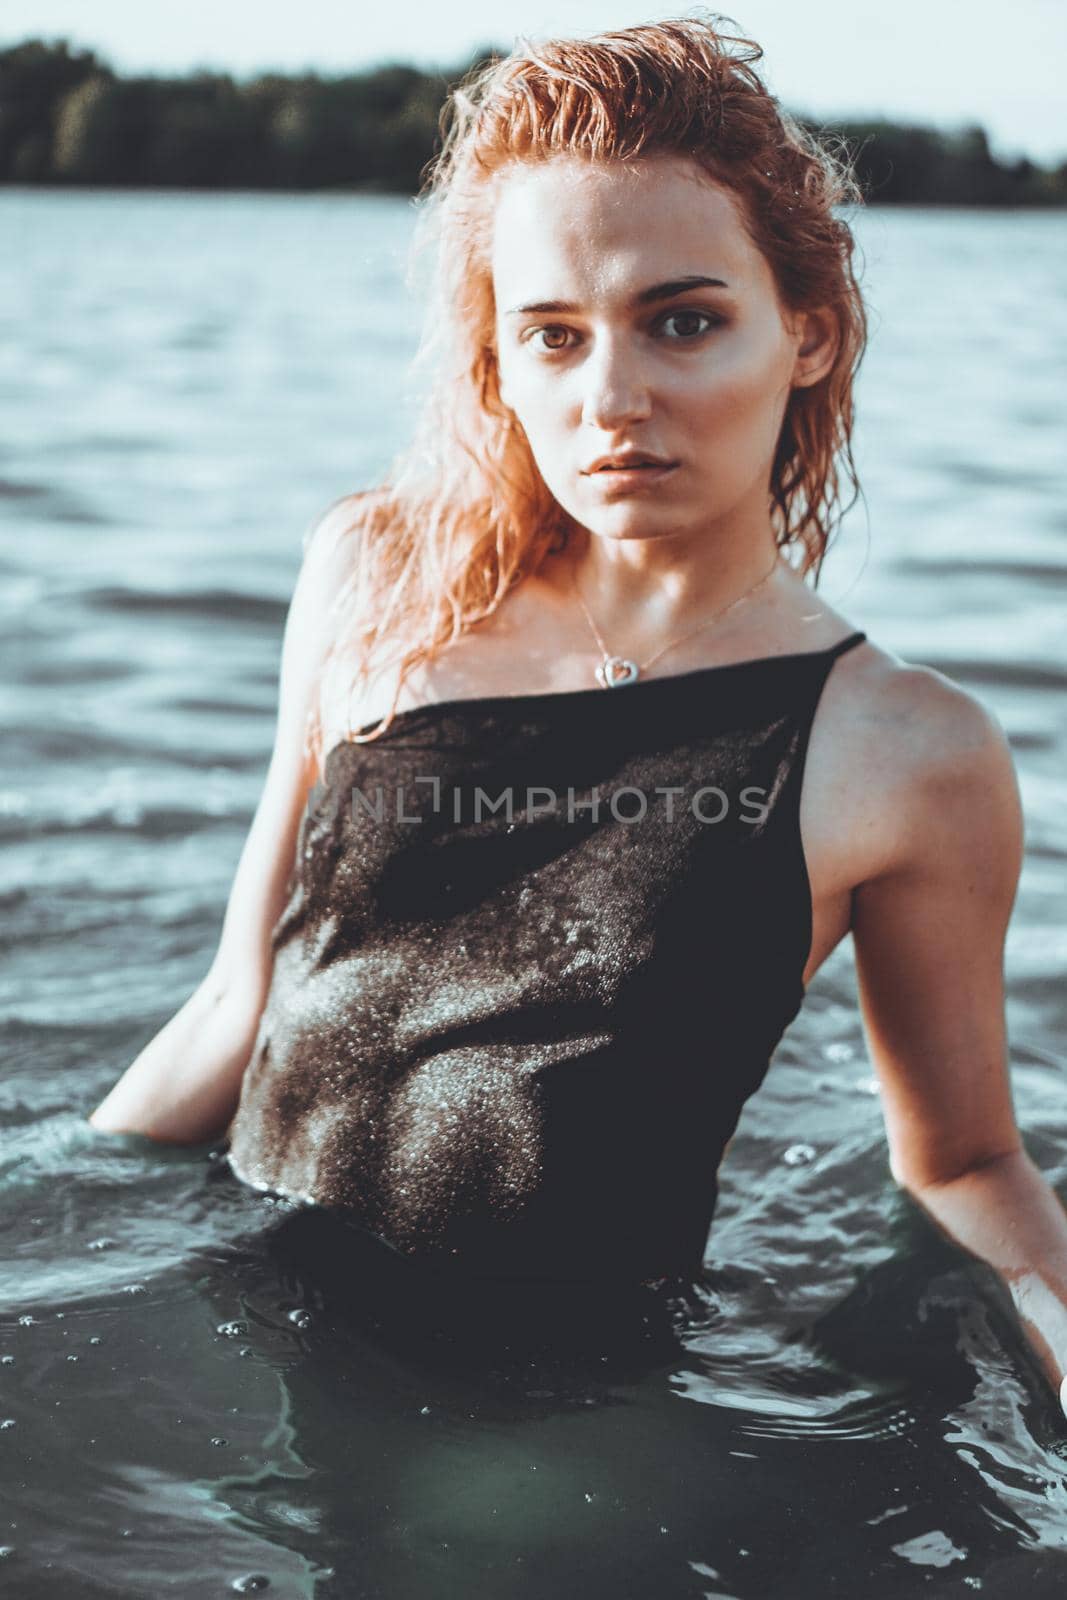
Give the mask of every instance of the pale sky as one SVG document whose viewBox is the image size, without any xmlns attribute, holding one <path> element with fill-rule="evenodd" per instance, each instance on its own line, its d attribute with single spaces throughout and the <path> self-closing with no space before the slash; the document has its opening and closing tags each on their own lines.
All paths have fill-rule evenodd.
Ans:
<svg viewBox="0 0 1067 1600">
<path fill-rule="evenodd" d="M 918 8 L 873 0 L 738 0 L 730 13 L 765 48 L 765 77 L 789 108 L 829 119 L 836 114 L 886 115 L 943 126 L 982 122 L 998 154 L 1049 161 L 1067 157 L 1067 125 L 1063 88 L 1067 64 L 1067 0 L 926 0 Z M 684 1 L 643 6 L 624 0 L 405 0 L 389 5 L 357 0 L 307 0 L 283 5 L 264 0 L 36 0 L 1 0 L 0 46 L 35 35 L 93 48 L 119 70 L 177 72 L 202 65 L 246 76 L 264 69 L 340 71 L 393 59 L 424 65 L 453 65 L 481 44 L 511 46 L 517 35 L 583 34 L 681 14 L 691 9 Z"/>
</svg>

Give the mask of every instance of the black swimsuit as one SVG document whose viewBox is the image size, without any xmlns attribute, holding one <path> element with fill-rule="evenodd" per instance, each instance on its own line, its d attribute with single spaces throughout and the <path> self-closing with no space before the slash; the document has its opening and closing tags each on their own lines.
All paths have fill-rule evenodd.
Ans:
<svg viewBox="0 0 1067 1600">
<path fill-rule="evenodd" d="M 407 1257 L 493 1278 L 638 1281 L 699 1273 L 717 1195 L 716 1171 L 744 1104 L 761 1083 L 776 1045 L 801 1006 L 812 933 L 811 891 L 801 844 L 799 808 L 806 749 L 821 692 L 835 659 L 867 637 L 857 631 L 827 650 L 725 664 L 616 688 L 444 701 L 403 711 L 380 742 L 335 745 L 303 818 L 287 903 L 273 930 L 274 974 L 231 1131 L 230 1164 L 251 1185 L 333 1208 Z"/>
</svg>

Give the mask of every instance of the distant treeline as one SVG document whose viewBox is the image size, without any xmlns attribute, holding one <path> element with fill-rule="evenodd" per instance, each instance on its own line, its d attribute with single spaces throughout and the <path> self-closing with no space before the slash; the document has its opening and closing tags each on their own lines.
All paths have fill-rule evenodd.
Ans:
<svg viewBox="0 0 1067 1600">
<path fill-rule="evenodd" d="M 276 189 L 365 189 L 412 194 L 438 142 L 438 114 L 450 86 L 472 66 L 494 54 L 489 48 L 450 72 L 432 73 L 399 63 L 337 77 L 265 75 L 240 84 L 228 75 L 197 73 L 178 78 L 120 77 L 90 51 L 72 51 L 68 43 L 31 40 L 0 51 L 0 183 Z M 865 194 L 874 203 L 1022 206 L 1067 204 L 1067 161 L 1050 170 L 1024 159 L 1008 164 L 992 155 L 984 129 L 975 126 L 953 133 L 880 121 L 808 125 L 847 141 Z"/>
</svg>

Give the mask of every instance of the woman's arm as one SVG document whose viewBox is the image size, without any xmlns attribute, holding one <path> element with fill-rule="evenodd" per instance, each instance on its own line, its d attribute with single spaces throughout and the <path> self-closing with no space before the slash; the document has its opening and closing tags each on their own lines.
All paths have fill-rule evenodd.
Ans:
<svg viewBox="0 0 1067 1600">
<path fill-rule="evenodd" d="M 162 1141 L 185 1144 L 209 1140 L 225 1132 L 237 1107 L 244 1070 L 250 1058 L 272 973 L 271 931 L 285 903 L 302 815 L 316 776 L 305 748 L 306 718 L 319 691 L 322 664 L 329 639 L 328 615 L 350 561 L 350 500 L 331 508 L 309 539 L 288 614 L 282 650 L 278 713 L 274 747 L 263 791 L 238 864 L 225 915 L 219 944 L 207 975 L 184 1005 L 149 1042 L 87 1120 L 100 1131 L 141 1133 Z"/>
<path fill-rule="evenodd" d="M 226 1131 L 237 1105 L 242 1076 L 252 1051 L 261 1011 L 244 997 L 205 979 L 161 1030 L 157 1032 L 87 1120 L 100 1131 L 110 1133 L 139 1133 L 167 1143 L 194 1144 L 214 1139 Z"/>
<path fill-rule="evenodd" d="M 892 816 L 885 868 L 854 891 L 852 924 L 864 1022 L 872 1061 L 880 1080 L 893 1175 L 951 1240 L 994 1268 L 1002 1277 L 1042 1369 L 1062 1400 L 1067 1376 L 1067 1211 L 1023 1149 L 1012 1103 L 1003 984 L 1004 943 L 1022 866 L 1023 816 L 1010 750 L 1000 725 L 980 703 L 936 673 L 910 668 L 896 682 L 900 736 L 891 766 L 878 764 Z"/>
</svg>

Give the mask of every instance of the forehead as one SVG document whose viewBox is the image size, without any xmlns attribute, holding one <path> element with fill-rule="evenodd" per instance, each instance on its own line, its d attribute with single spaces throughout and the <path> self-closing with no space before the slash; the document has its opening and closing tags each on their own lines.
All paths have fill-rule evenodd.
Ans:
<svg viewBox="0 0 1067 1600">
<path fill-rule="evenodd" d="M 592 163 L 576 157 L 560 157 L 544 163 L 519 162 L 498 177 L 491 237 L 491 264 L 498 305 L 546 296 L 571 297 L 579 293 L 610 295 L 693 272 L 721 277 L 732 286 L 769 284 L 771 271 L 748 234 L 738 200 L 685 157 L 660 156 L 629 163 Z"/>
</svg>

